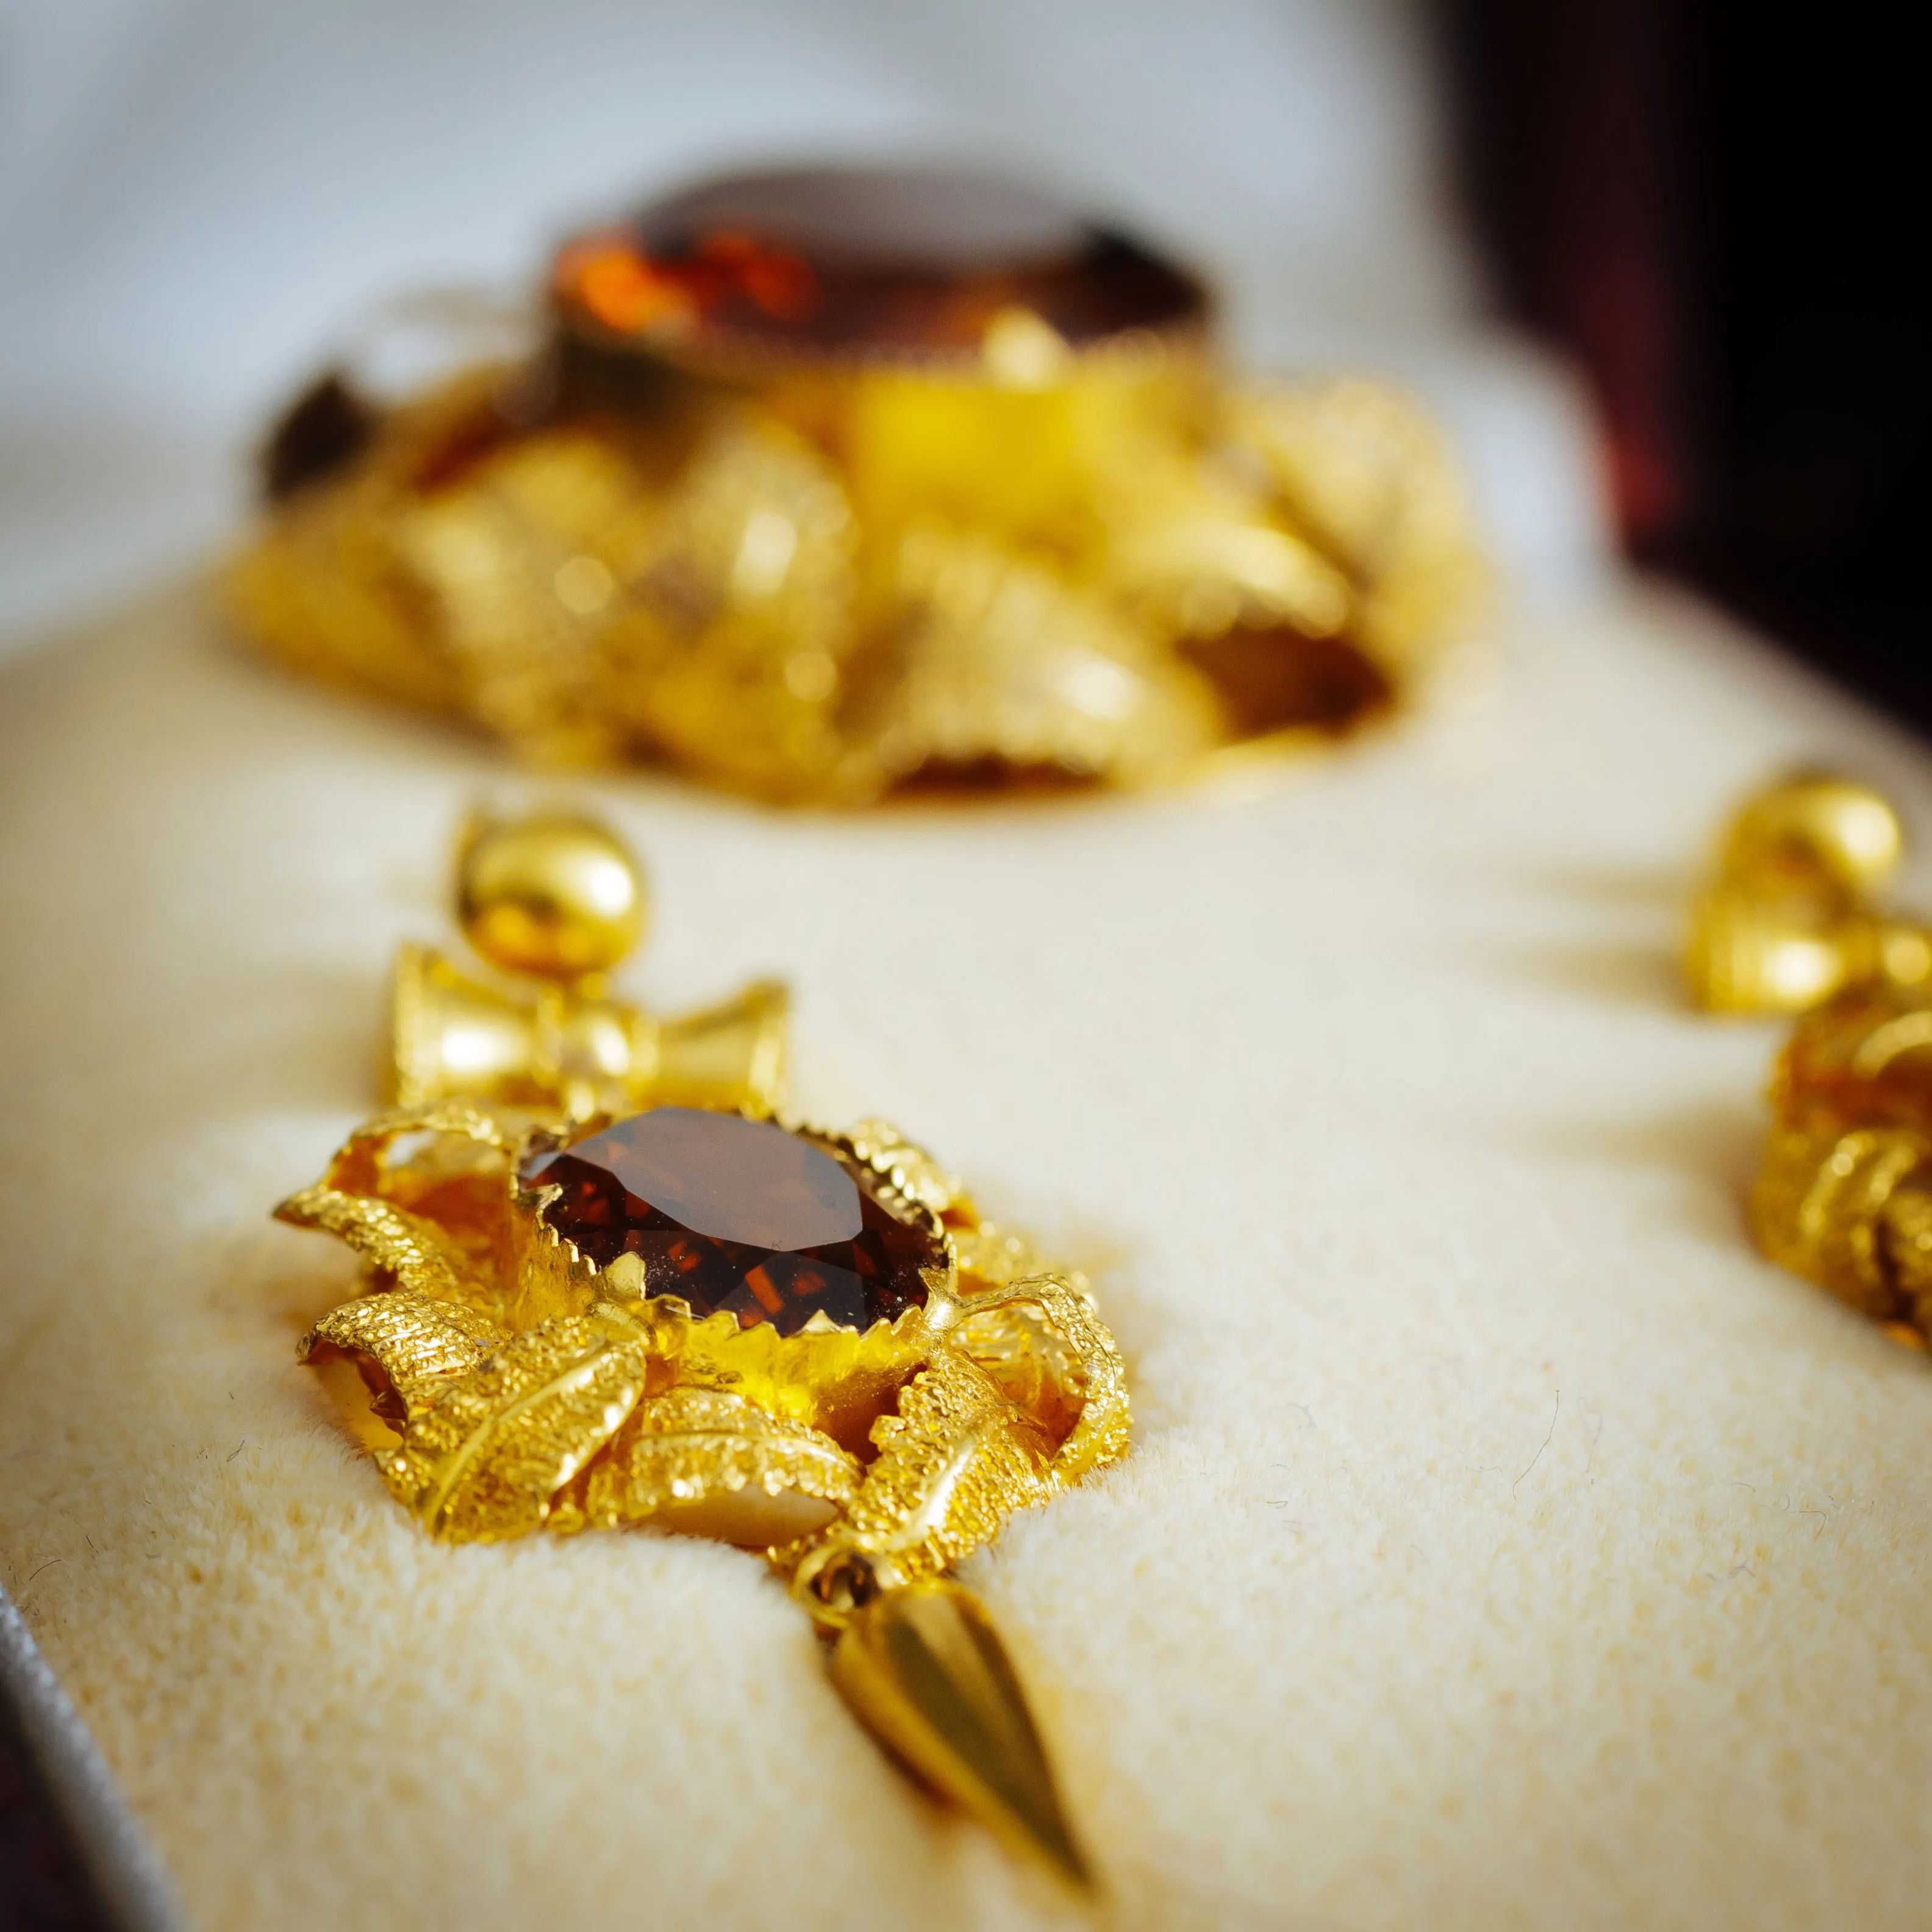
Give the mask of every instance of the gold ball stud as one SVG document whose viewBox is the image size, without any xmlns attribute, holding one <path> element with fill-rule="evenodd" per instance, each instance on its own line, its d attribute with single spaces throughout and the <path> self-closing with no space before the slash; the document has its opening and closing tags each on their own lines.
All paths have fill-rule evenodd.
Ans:
<svg viewBox="0 0 1932 1932">
<path fill-rule="evenodd" d="M 608 972 L 637 945 L 645 929 L 648 904 L 644 874 L 634 856 L 609 828 L 579 814 L 550 810 L 507 820 L 474 820 L 466 832 L 458 863 L 457 911 L 464 932 L 479 956 L 506 972 L 566 982 Z"/>
<path fill-rule="evenodd" d="M 1830 773 L 1807 772 L 1774 782 L 1748 800 L 1732 821 L 1725 842 L 1721 868 L 1730 882 L 1763 895 L 1826 892 L 1858 905 L 1868 902 L 1897 871 L 1905 842 L 1898 814 L 1889 800 L 1871 786 Z"/>
</svg>

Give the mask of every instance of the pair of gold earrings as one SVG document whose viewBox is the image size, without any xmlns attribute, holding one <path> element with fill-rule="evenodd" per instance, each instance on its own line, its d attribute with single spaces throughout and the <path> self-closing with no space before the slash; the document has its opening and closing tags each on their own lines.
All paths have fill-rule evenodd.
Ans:
<svg viewBox="0 0 1932 1932">
<path fill-rule="evenodd" d="M 614 998 L 605 979 L 642 936 L 646 908 L 641 872 L 608 829 L 571 813 L 472 825 L 458 860 L 460 923 L 494 980 L 418 946 L 402 952 L 393 993 L 389 1076 L 395 1105 L 352 1133 L 319 1183 L 281 1204 L 280 1220 L 336 1235 L 367 1263 L 362 1292 L 322 1316 L 301 1345 L 305 1360 L 352 1363 L 384 1428 L 376 1464 L 392 1493 L 433 1537 L 458 1542 L 650 1524 L 760 1550 L 830 1644 L 832 1679 L 856 1716 L 923 1783 L 1082 1891 L 1095 1882 L 1016 1672 L 984 1605 L 951 1574 L 1018 1509 L 1044 1502 L 1126 1450 L 1130 1419 L 1123 1364 L 1086 1282 L 982 1216 L 960 1180 L 883 1120 L 834 1132 L 784 1113 L 788 994 L 764 982 L 701 1013 L 662 1020 Z"/>
</svg>

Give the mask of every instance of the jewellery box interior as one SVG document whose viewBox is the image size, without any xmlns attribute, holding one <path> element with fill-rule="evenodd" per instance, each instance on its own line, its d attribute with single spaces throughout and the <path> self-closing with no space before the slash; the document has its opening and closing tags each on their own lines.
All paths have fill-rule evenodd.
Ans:
<svg viewBox="0 0 1932 1932">
<path fill-rule="evenodd" d="M 654 933 L 618 989 L 673 1012 L 763 974 L 793 988 L 793 1097 L 816 1120 L 884 1113 L 973 1180 L 980 1202 L 1089 1277 L 1127 1365 L 1132 1452 L 1008 1528 L 961 1574 L 998 1618 L 1121 1926 L 1912 1924 L 1922 1906 L 1932 1624 L 1922 1586 L 1932 1396 L 1924 1360 L 1760 1256 L 1742 1227 L 1774 1027 L 1692 1012 L 1673 976 L 1683 908 L 1717 811 L 1766 772 L 1806 760 L 1856 768 L 1932 824 L 1932 764 L 1916 744 L 1701 605 L 1610 562 L 1570 404 L 1537 364 L 1509 370 L 1445 335 L 1431 350 L 1503 580 L 1465 675 L 1392 729 L 1318 756 L 1157 792 L 786 812 L 650 770 L 572 775 L 566 788 L 643 855 Z M 0 667 L 0 1580 L 68 1704 L 38 1706 L 104 1774 L 64 1787 L 90 1844 L 131 1830 L 127 1921 L 210 1928 L 1054 1926 L 1081 1908 L 922 1795 L 850 1721 L 785 1590 L 746 1552 L 652 1530 L 448 1546 L 398 1510 L 296 1344 L 356 1283 L 353 1258 L 269 1216 L 375 1106 L 386 977 L 400 946 L 442 940 L 451 837 L 478 800 L 542 793 L 484 737 L 305 682 L 239 646 L 205 572 L 76 622 Z M 854 99 L 887 131 L 902 103 L 821 76 L 801 92 L 820 130 Z M 1288 338 L 1298 310 L 1261 277 L 1242 297 Z"/>
</svg>

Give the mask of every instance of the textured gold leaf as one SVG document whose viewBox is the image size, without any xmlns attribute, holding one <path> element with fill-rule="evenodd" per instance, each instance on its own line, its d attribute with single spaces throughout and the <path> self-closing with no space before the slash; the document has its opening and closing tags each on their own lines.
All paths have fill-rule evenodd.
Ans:
<svg viewBox="0 0 1932 1932">
<path fill-rule="evenodd" d="M 1006 1394 L 1059 1443 L 1053 1473 L 1063 1483 L 1126 1453 L 1129 1420 L 1124 1366 L 1083 1276 L 1048 1272 L 1036 1249 L 1024 1239 L 986 1223 L 953 1232 L 962 1277 L 962 1319 L 950 1340 L 986 1369 Z"/>
<path fill-rule="evenodd" d="M 484 1316 L 458 1304 L 405 1289 L 362 1297 L 339 1305 L 318 1322 L 299 1346 L 298 1359 L 318 1364 L 338 1354 L 355 1359 L 376 1394 L 375 1412 L 400 1425 L 428 1408 L 452 1381 L 472 1370 L 506 1335 Z M 371 1366 L 380 1373 L 380 1381 L 369 1373 Z"/>
<path fill-rule="evenodd" d="M 1054 1456 L 1051 1472 L 1056 1485 L 1069 1484 L 1090 1470 L 1120 1458 L 1129 1447 L 1130 1418 L 1124 1365 L 1111 1333 L 1100 1320 L 1092 1297 L 1078 1279 L 1048 1274 L 1029 1277 L 982 1298 L 968 1300 L 968 1310 L 1006 1305 L 1035 1305 L 1076 1357 L 1084 1398 L 1078 1420 Z"/>
<path fill-rule="evenodd" d="M 411 1424 L 402 1445 L 383 1466 L 391 1488 L 433 1534 L 455 1541 L 500 1540 L 533 1532 L 544 1524 L 554 1496 L 611 1437 L 644 1392 L 649 1360 L 643 1339 L 634 1330 L 596 1315 L 562 1317 L 505 1339 Z"/>
<path fill-rule="evenodd" d="M 857 1490 L 862 1472 L 857 1462 L 820 1431 L 767 1411 L 736 1394 L 686 1387 L 643 1402 L 632 1412 L 607 1450 L 588 1466 L 580 1486 L 584 1521 L 590 1526 L 610 1527 L 645 1520 L 683 1504 L 703 1504 L 750 1490 L 771 1498 L 792 1491 L 839 1508 Z M 746 1540 L 771 1541 L 769 1534 Z"/>
<path fill-rule="evenodd" d="M 880 1418 L 872 1433 L 880 1451 L 834 1536 L 870 1553 L 889 1556 L 906 1582 L 938 1576 L 997 1535 L 1007 1515 L 1051 1496 L 1050 1443 L 976 1363 L 956 1350 L 945 1347 L 902 1391 L 897 1414 Z"/>
<path fill-rule="evenodd" d="M 394 1108 L 376 1116 L 356 1130 L 332 1159 L 324 1184 L 351 1192 L 374 1193 L 380 1189 L 382 1154 L 394 1141 L 418 1132 L 449 1136 L 507 1154 L 514 1136 L 506 1122 L 487 1110 L 466 1102 L 446 1100 Z"/>
<path fill-rule="evenodd" d="M 436 1225 L 386 1200 L 316 1186 L 302 1191 L 278 1204 L 274 1217 L 292 1226 L 314 1228 L 335 1235 L 376 1268 L 392 1276 L 401 1289 L 452 1303 L 473 1302 L 478 1293 L 459 1249 Z"/>
<path fill-rule="evenodd" d="M 1084 1412 L 1087 1386 L 1084 1370 L 1076 1351 L 1039 1310 L 1028 1306 L 1010 1304 L 982 1312 L 968 1313 L 951 1332 L 949 1340 L 988 1373 L 1004 1394 L 1037 1425 L 1056 1447 L 1069 1438 Z"/>
<path fill-rule="evenodd" d="M 1036 1247 L 1025 1239 L 983 1221 L 974 1227 L 953 1228 L 952 1235 L 962 1275 L 991 1288 L 1008 1286 L 1018 1280 L 1046 1271 L 1047 1263 Z"/>
<path fill-rule="evenodd" d="M 500 1195 L 506 1210 L 509 1194 L 505 1182 L 478 1170 L 478 1160 L 504 1168 L 509 1158 L 510 1130 L 502 1120 L 472 1106 L 443 1102 L 388 1111 L 358 1128 L 333 1156 L 322 1181 L 284 1200 L 274 1211 L 278 1220 L 334 1234 L 402 1288 L 470 1306 L 493 1316 L 500 1311 L 494 1277 L 500 1236 L 487 1211 L 478 1222 L 478 1196 Z M 396 1141 L 410 1136 L 430 1137 L 420 1157 L 392 1168 L 383 1158 Z"/>
<path fill-rule="evenodd" d="M 893 1125 L 881 1118 L 869 1118 L 855 1125 L 847 1138 L 856 1157 L 886 1180 L 895 1192 L 941 1216 L 971 1215 L 972 1203 L 960 1178 L 944 1168 L 926 1150 L 907 1139 Z"/>
</svg>

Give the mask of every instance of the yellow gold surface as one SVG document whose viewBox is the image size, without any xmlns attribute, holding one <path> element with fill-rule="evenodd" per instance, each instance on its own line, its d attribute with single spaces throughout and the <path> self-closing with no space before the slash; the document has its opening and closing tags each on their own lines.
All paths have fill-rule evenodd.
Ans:
<svg viewBox="0 0 1932 1932">
<path fill-rule="evenodd" d="M 862 1477 L 860 1465 L 822 1432 L 771 1412 L 743 1396 L 700 1387 L 680 1386 L 637 1406 L 605 1453 L 592 1462 L 580 1488 L 582 1520 L 586 1527 L 614 1528 L 644 1520 L 758 1549 L 790 1540 L 822 1528 L 854 1497 Z"/>
<path fill-rule="evenodd" d="M 451 1301 L 400 1287 L 394 1292 L 367 1295 L 338 1306 L 316 1324 L 300 1346 L 299 1359 L 318 1366 L 336 1355 L 355 1361 L 370 1390 L 374 1412 L 400 1426 L 426 1411 L 452 1381 L 467 1373 L 481 1363 L 502 1332 L 489 1319 Z"/>
<path fill-rule="evenodd" d="M 632 950 L 643 936 L 646 912 L 645 881 L 635 858 L 608 826 L 579 814 L 550 811 L 507 820 L 478 819 L 466 829 L 457 865 L 457 913 L 465 936 L 482 958 L 503 971 L 570 982 L 608 972 Z"/>
<path fill-rule="evenodd" d="M 640 1265 L 628 1253 L 599 1270 L 539 1219 L 550 1188 L 524 1193 L 515 1178 L 525 1150 L 557 1144 L 560 1130 L 446 1101 L 392 1111 L 352 1135 L 320 1183 L 283 1204 L 281 1218 L 337 1235 L 370 1263 L 369 1290 L 328 1312 L 303 1340 L 301 1358 L 317 1366 L 346 1358 L 400 1442 L 374 1451 L 384 1482 L 430 1534 L 454 1543 L 646 1524 L 760 1549 L 834 1643 L 834 1682 L 868 1729 L 936 1790 L 1077 1887 L 1091 1884 L 1022 1690 L 983 1608 L 946 1573 L 995 1536 L 1012 1511 L 1042 1503 L 1127 1448 L 1128 1403 L 1120 1355 L 1078 1277 L 1018 1273 L 1038 1260 L 1029 1243 L 980 1222 L 959 1181 L 886 1122 L 814 1137 L 872 1169 L 886 1202 L 972 1259 L 969 1272 L 927 1270 L 928 1302 L 860 1334 L 814 1321 L 791 1336 L 720 1312 L 698 1321 L 677 1298 L 644 1294 Z"/>
<path fill-rule="evenodd" d="M 381 1459 L 385 1480 L 433 1535 L 462 1541 L 647 1522 L 760 1544 L 814 1615 L 836 1626 L 840 1614 L 818 1582 L 852 1562 L 904 1582 L 937 1576 L 994 1537 L 1012 1510 L 1042 1502 L 1126 1450 L 1130 1410 L 1120 1354 L 1078 1277 L 1016 1271 L 1038 1261 L 1029 1243 L 981 1222 L 957 1179 L 886 1123 L 870 1120 L 848 1136 L 796 1129 L 869 1167 L 892 1213 L 924 1222 L 945 1252 L 970 1256 L 969 1272 L 927 1270 L 928 1300 L 861 1333 L 814 1319 L 790 1336 L 721 1312 L 699 1320 L 676 1296 L 645 1294 L 640 1264 L 627 1253 L 600 1270 L 540 1218 L 550 1189 L 522 1192 L 516 1178 L 524 1154 L 571 1138 L 556 1125 L 446 1101 L 391 1111 L 351 1136 L 320 1184 L 283 1204 L 280 1217 L 343 1238 L 370 1264 L 368 1291 L 327 1314 L 304 1342 L 304 1360 L 350 1358 L 403 1439 Z"/>
<path fill-rule="evenodd" d="M 1896 809 L 1883 794 L 1868 784 L 1831 773 L 1805 771 L 1766 786 L 1744 801 L 1725 830 L 1720 865 L 1727 878 L 1764 893 L 1828 886 L 1855 902 L 1866 901 L 1887 886 L 1904 854 L 1904 830 Z"/>
<path fill-rule="evenodd" d="M 995 1536 L 1008 1515 L 1050 1496 L 1050 1447 L 1040 1426 L 1006 1397 L 986 1371 L 962 1353 L 949 1349 L 936 1357 L 908 1383 L 894 1413 L 880 1418 L 873 1432 L 879 1451 L 862 1491 L 826 1544 L 888 1560 L 895 1574 L 908 1582 L 942 1574 Z"/>
<path fill-rule="evenodd" d="M 1005 1646 L 980 1600 L 954 1582 L 936 1580 L 886 1589 L 856 1610 L 839 1633 L 832 1657 L 833 1679 L 848 1702 L 875 1736 L 929 1785 L 988 1827 L 1018 1855 L 1040 1860 L 1078 1892 L 1095 1888 L 1094 1873 L 1072 1828 L 1038 1728 Z"/>
<path fill-rule="evenodd" d="M 1765 1254 L 1826 1288 L 1905 1339 L 1922 1341 L 1932 1328 L 1932 992 L 1876 980 L 1849 991 L 1801 1018 L 1780 1058 L 1771 1091 L 1774 1118 L 1765 1160 L 1751 1195 L 1750 1222 Z"/>
<path fill-rule="evenodd" d="M 495 1339 L 489 1353 L 442 1389 L 430 1406 L 411 1418 L 401 1446 L 382 1464 L 390 1489 L 434 1534 L 452 1541 L 493 1540 L 523 1534 L 543 1525 L 556 1494 L 611 1437 L 644 1392 L 648 1361 L 644 1339 L 627 1325 L 590 1318 L 565 1318 Z"/>
<path fill-rule="evenodd" d="M 1722 1014 L 1802 1013 L 1845 988 L 1876 981 L 1910 986 L 1932 980 L 1932 928 L 1885 914 L 1881 896 L 1904 854 L 1904 832 L 1894 807 L 1874 788 L 1828 773 L 1802 772 L 1763 787 L 1742 802 L 1722 831 L 1711 871 L 1694 897 L 1683 954 L 1685 982 L 1694 1002 L 1705 1010 Z"/>
<path fill-rule="evenodd" d="M 406 945 L 398 955 L 392 993 L 388 1078 L 392 1098 L 405 1107 L 445 1099 L 566 1114 L 575 1120 L 673 1102 L 771 1113 L 784 1098 L 789 1015 L 789 991 L 777 981 L 758 980 L 726 1000 L 689 1015 L 663 1018 L 608 995 L 604 979 L 642 937 L 647 904 L 641 868 L 609 828 L 579 814 L 550 811 L 506 820 L 476 820 L 466 831 L 457 859 L 457 912 L 465 932 L 486 962 L 526 983 L 507 986 L 481 980 L 427 946 Z"/>
<path fill-rule="evenodd" d="M 1339 734 L 1408 698 L 1475 607 L 1484 577 L 1447 445 L 1415 404 L 1360 380 L 1290 386 L 1234 382 L 1186 340 L 1075 354 L 1030 310 L 994 316 L 976 364 L 797 365 L 735 371 L 638 363 L 626 402 L 569 403 L 527 420 L 528 371 L 475 370 L 387 413 L 368 449 L 279 502 L 230 574 L 232 606 L 252 637 L 296 667 L 406 702 L 466 712 L 530 758 L 551 764 L 658 758 L 713 782 L 777 801 L 865 804 L 910 782 L 1053 779 L 1140 786 L 1186 776 L 1229 745 Z"/>
<path fill-rule="evenodd" d="M 769 1117 L 780 1091 L 787 1004 L 784 988 L 766 983 L 707 1012 L 664 1022 L 608 1000 L 599 983 L 642 923 L 642 874 L 621 846 L 588 821 L 554 815 L 473 828 L 459 861 L 460 916 L 480 952 L 540 983 L 525 994 L 482 983 L 422 947 L 405 948 L 395 976 L 391 1080 L 402 1102 L 355 1130 L 317 1182 L 280 1204 L 278 1218 L 342 1240 L 367 1264 L 364 1292 L 327 1312 L 302 1340 L 299 1358 L 326 1373 L 352 1365 L 371 1412 L 352 1425 L 392 1492 L 432 1537 L 457 1543 L 648 1525 L 760 1550 L 836 1647 L 834 1680 L 872 1732 L 939 1792 L 1076 1886 L 1090 1882 L 1019 1683 L 982 1608 L 946 1574 L 996 1535 L 1013 1510 L 1038 1504 L 1127 1449 L 1130 1415 L 1123 1364 L 1082 1278 L 1056 1274 L 1024 1238 L 983 1221 L 961 1180 L 886 1121 L 868 1118 L 846 1134 L 786 1122 L 786 1129 L 863 1171 L 877 1207 L 919 1232 L 925 1300 L 860 1331 L 814 1314 L 794 1333 L 648 1291 L 643 1261 L 626 1251 L 601 1267 L 548 1220 L 558 1183 L 523 1184 L 526 1158 L 569 1146 L 617 1114 L 672 1102 Z"/>
</svg>

